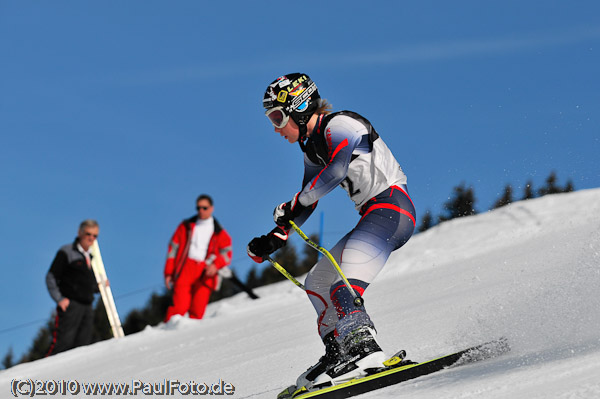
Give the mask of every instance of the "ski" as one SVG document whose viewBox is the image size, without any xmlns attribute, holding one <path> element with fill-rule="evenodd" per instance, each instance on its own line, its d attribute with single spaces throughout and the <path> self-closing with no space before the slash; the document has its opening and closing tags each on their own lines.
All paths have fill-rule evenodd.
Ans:
<svg viewBox="0 0 600 399">
<path fill-rule="evenodd" d="M 442 357 L 419 363 L 415 363 L 404 361 L 397 361 L 402 358 L 394 356 L 384 363 L 392 365 L 375 370 L 368 375 L 335 385 L 322 385 L 318 387 L 302 387 L 298 389 L 294 386 L 288 387 L 278 395 L 277 399 L 302 399 L 307 398 L 330 399 L 338 399 L 351 397 L 403 382 L 415 378 L 431 374 L 449 367 L 454 367 L 494 357 L 510 351 L 510 347 L 506 338 L 500 339 L 474 346 Z"/>
<path fill-rule="evenodd" d="M 106 286 L 108 281 L 105 269 L 100 252 L 99 246 L 97 240 L 95 240 L 91 248 L 92 259 L 91 264 L 98 286 L 104 306 L 106 311 L 113 335 L 116 338 L 120 338 L 125 336 L 118 314 L 110 286 Z"/>
</svg>

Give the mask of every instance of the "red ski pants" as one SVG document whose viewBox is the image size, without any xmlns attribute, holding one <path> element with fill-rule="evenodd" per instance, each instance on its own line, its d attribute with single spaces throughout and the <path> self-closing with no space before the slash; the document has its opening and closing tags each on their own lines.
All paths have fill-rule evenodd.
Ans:
<svg viewBox="0 0 600 399">
<path fill-rule="evenodd" d="M 184 315 L 188 313 L 189 317 L 195 319 L 202 319 L 211 294 L 214 289 L 215 282 L 211 279 L 207 279 L 202 275 L 205 265 L 203 261 L 196 261 L 191 259 L 187 259 L 184 264 L 182 271 L 174 285 L 173 299 L 173 303 L 167 310 L 165 321 L 166 322 L 175 314 Z"/>
</svg>

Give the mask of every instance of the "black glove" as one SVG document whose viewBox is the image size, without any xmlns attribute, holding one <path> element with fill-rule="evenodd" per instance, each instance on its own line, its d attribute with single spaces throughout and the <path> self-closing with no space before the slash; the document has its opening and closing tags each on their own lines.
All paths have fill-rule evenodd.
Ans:
<svg viewBox="0 0 600 399">
<path fill-rule="evenodd" d="M 274 209 L 273 215 L 275 223 L 279 226 L 283 226 L 289 228 L 290 224 L 289 222 L 297 217 L 307 208 L 300 204 L 297 198 L 299 194 L 296 194 L 292 200 L 286 203 L 282 203 Z"/>
<path fill-rule="evenodd" d="M 286 245 L 288 236 L 288 233 L 282 227 L 278 226 L 269 233 L 268 234 L 253 238 L 247 246 L 247 253 L 256 263 L 261 263 L 265 260 L 267 256 Z"/>
</svg>

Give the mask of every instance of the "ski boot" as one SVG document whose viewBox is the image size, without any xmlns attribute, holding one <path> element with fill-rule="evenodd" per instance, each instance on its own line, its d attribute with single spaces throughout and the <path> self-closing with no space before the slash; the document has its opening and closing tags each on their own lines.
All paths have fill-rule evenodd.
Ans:
<svg viewBox="0 0 600 399">
<path fill-rule="evenodd" d="M 342 348 L 334 335 L 333 331 L 326 335 L 323 339 L 325 346 L 325 353 L 316 364 L 312 366 L 299 376 L 296 382 L 296 387 L 302 387 L 313 383 L 314 380 L 320 375 L 324 373 L 333 366 L 340 363 L 343 358 Z"/>
<path fill-rule="evenodd" d="M 288 387 L 277 396 L 278 399 L 288 399 L 303 392 L 307 392 L 313 385 L 313 380 L 322 374 L 328 369 L 334 365 L 339 363 L 343 357 L 341 347 L 334 335 L 333 331 L 326 335 L 323 339 L 325 346 L 325 354 L 319 359 L 317 363 L 309 368 L 297 378 L 296 384 Z"/>
<path fill-rule="evenodd" d="M 329 366 L 325 372 L 317 376 L 313 382 L 313 386 L 328 384 L 336 384 L 367 375 L 370 371 L 384 367 L 383 362 L 388 359 L 375 339 L 375 332 L 371 327 L 365 326 L 361 326 L 350 332 L 347 336 L 343 338 L 342 349 L 344 356 L 335 363 Z"/>
</svg>

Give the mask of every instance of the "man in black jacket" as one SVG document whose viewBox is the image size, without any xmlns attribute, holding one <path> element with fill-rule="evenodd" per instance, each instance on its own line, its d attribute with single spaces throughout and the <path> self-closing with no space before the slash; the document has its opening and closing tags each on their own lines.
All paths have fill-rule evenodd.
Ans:
<svg viewBox="0 0 600 399">
<path fill-rule="evenodd" d="M 65 245 L 59 249 L 46 276 L 46 282 L 49 293 L 57 304 L 57 314 L 53 341 L 47 355 L 51 355 L 80 346 L 90 344 L 92 339 L 93 317 L 92 303 L 94 299 L 94 293 L 99 292 L 96 281 L 91 265 L 91 248 L 99 234 L 99 224 L 94 220 L 85 220 L 80 225 L 77 237 L 73 243 Z"/>
</svg>

